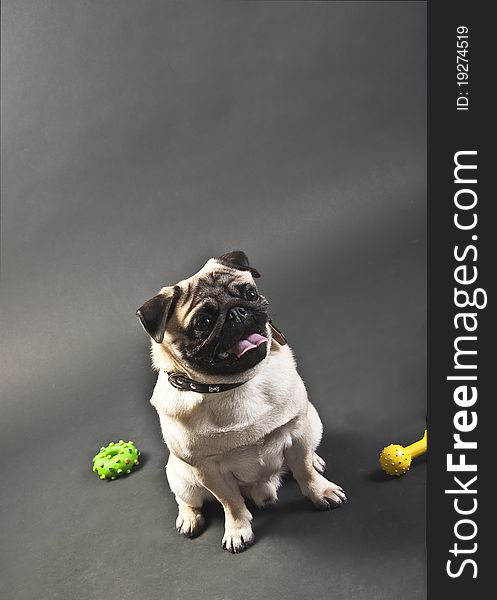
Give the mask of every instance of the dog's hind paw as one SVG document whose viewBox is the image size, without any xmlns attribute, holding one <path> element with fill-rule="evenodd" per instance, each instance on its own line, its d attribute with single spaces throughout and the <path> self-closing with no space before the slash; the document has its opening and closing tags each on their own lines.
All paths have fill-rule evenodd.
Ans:
<svg viewBox="0 0 497 600">
<path fill-rule="evenodd" d="M 332 486 L 328 488 L 324 491 L 322 496 L 320 500 L 319 506 L 316 506 L 321 510 L 325 510 L 339 507 L 348 501 L 344 490 L 340 487 L 332 483 Z"/>
<path fill-rule="evenodd" d="M 268 505 L 276 503 L 278 499 L 277 492 L 277 487 L 271 481 L 266 481 L 253 486 L 250 491 L 250 495 L 253 500 L 258 507 L 262 508 Z"/>
<path fill-rule="evenodd" d="M 322 474 L 326 471 L 326 463 L 323 458 L 321 458 L 317 453 L 313 453 L 313 466 L 315 470 Z"/>
<path fill-rule="evenodd" d="M 311 500 L 316 508 L 320 510 L 328 510 L 332 508 L 338 508 L 348 501 L 343 489 L 336 484 L 325 479 L 324 477 L 320 476 L 318 485 L 310 486 L 305 495 Z"/>
</svg>

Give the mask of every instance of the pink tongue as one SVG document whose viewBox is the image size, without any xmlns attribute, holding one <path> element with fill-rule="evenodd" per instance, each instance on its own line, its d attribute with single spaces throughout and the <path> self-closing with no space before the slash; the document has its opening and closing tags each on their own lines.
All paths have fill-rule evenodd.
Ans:
<svg viewBox="0 0 497 600">
<path fill-rule="evenodd" d="M 261 335 L 256 333 L 252 333 L 246 338 L 241 340 L 228 351 L 234 354 L 239 358 L 243 355 L 250 350 L 259 346 L 263 343 L 268 342 L 267 338 Z"/>
</svg>

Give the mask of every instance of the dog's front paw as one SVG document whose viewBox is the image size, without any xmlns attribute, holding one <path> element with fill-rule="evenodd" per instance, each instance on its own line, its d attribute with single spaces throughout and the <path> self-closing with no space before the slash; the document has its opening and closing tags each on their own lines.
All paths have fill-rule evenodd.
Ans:
<svg viewBox="0 0 497 600">
<path fill-rule="evenodd" d="M 232 553 L 240 553 L 247 549 L 254 541 L 254 536 L 250 522 L 241 526 L 231 526 L 226 528 L 222 541 L 222 548 Z"/>
<path fill-rule="evenodd" d="M 327 480 L 323 477 L 320 477 L 319 482 L 309 487 L 308 494 L 306 494 L 313 503 L 316 508 L 320 510 L 327 510 L 340 507 L 348 500 L 343 489 L 336 484 Z"/>
<path fill-rule="evenodd" d="M 181 507 L 179 510 L 178 516 L 176 520 L 176 527 L 178 532 L 187 537 L 192 538 L 198 535 L 203 530 L 205 523 L 204 517 L 199 509 L 190 507 Z"/>
</svg>

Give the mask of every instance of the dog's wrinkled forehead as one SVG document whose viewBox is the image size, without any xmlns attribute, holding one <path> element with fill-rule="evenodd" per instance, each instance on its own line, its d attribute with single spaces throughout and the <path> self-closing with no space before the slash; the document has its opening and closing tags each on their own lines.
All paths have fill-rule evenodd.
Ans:
<svg viewBox="0 0 497 600">
<path fill-rule="evenodd" d="M 167 328 L 175 329 L 181 329 L 193 315 L 196 307 L 201 307 L 203 302 L 213 304 L 212 308 L 220 313 L 222 308 L 226 309 L 238 302 L 242 302 L 243 288 L 249 285 L 254 286 L 254 278 L 260 277 L 258 271 L 251 266 L 245 253 L 239 249 L 209 260 L 197 273 L 173 286 L 163 287 L 157 295 L 147 301 L 137 310 L 136 314 L 145 330 L 156 343 L 162 343 Z"/>
<path fill-rule="evenodd" d="M 222 263 L 216 259 L 210 259 L 199 271 L 189 278 L 176 284 L 181 290 L 181 299 L 176 310 L 180 320 L 185 321 L 189 313 L 196 307 L 203 305 L 206 301 L 219 305 L 212 308 L 218 308 L 223 304 L 239 297 L 241 288 L 247 285 L 255 285 L 252 273 L 247 270 L 240 270 Z"/>
</svg>

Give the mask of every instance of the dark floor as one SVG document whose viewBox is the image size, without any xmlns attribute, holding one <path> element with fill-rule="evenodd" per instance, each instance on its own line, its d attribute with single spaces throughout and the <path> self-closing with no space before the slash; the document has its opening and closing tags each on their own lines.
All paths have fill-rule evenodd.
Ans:
<svg viewBox="0 0 497 600">
<path fill-rule="evenodd" d="M 389 478 L 377 469 L 378 450 L 390 442 L 410 443 L 422 435 L 425 425 L 426 377 L 426 98 L 425 3 L 419 2 L 205 2 L 38 0 L 2 1 L 2 224 L 0 390 L 0 595 L 3 600 L 237 600 L 267 598 L 330 600 L 422 600 L 425 596 L 425 463 L 420 459 L 402 479 Z M 147 340 L 133 312 L 162 286 L 192 274 L 206 259 L 236 248 L 244 249 L 262 276 L 259 287 L 271 302 L 271 314 L 294 348 L 301 373 L 325 426 L 321 455 L 328 461 L 330 478 L 345 487 L 350 501 L 342 509 L 320 514 L 303 498 L 291 478 L 282 488 L 278 505 L 254 514 L 255 545 L 239 556 L 221 550 L 223 519 L 219 506 L 208 507 L 208 529 L 195 541 L 175 533 L 175 504 L 164 475 L 165 453 L 155 412 L 148 402 L 155 381 L 148 362 Z M 132 438 L 142 452 L 141 468 L 125 479 L 104 483 L 91 471 L 91 459 L 103 444 Z"/>
<path fill-rule="evenodd" d="M 377 469 L 376 456 L 383 444 L 395 440 L 410 441 L 423 431 L 424 421 L 420 411 L 406 411 L 408 418 L 392 417 L 388 427 L 337 428 L 325 418 L 327 433 L 320 452 L 329 462 L 331 478 L 344 486 L 350 499 L 344 508 L 321 514 L 302 498 L 294 481 L 287 479 L 281 491 L 279 505 L 260 511 L 253 509 L 256 544 L 241 555 L 233 556 L 222 550 L 223 514 L 219 506 L 211 504 L 206 511 L 208 527 L 195 541 L 184 538 L 175 532 L 176 505 L 163 474 L 165 455 L 152 408 L 122 387 L 109 396 L 109 404 L 79 420 L 50 432 L 41 432 L 20 444 L 3 469 L 2 485 L 6 493 L 1 512 L 9 517 L 1 529 L 3 598 L 15 600 L 40 598 L 81 599 L 170 598 L 251 599 L 255 597 L 378 600 L 403 598 L 422 599 L 425 593 L 425 465 L 422 460 L 402 479 L 389 478 Z M 102 482 L 91 471 L 91 457 L 102 443 L 122 437 L 132 437 L 142 451 L 142 463 L 138 471 L 122 481 Z M 81 400 L 95 388 L 81 388 Z"/>
<path fill-rule="evenodd" d="M 15 473 L 2 482 L 15 490 L 2 509 L 11 515 L 1 540 L 8 548 L 3 561 L 3 597 L 19 599 L 50 598 L 112 599 L 127 598 L 187 598 L 191 597 L 247 599 L 255 596 L 274 598 L 345 598 L 349 599 L 424 598 L 424 516 L 425 464 L 419 464 L 404 480 L 387 479 L 375 469 L 375 454 L 382 441 L 377 434 L 358 438 L 358 432 L 339 434 L 323 446 L 323 455 L 332 457 L 334 479 L 345 485 L 351 499 L 345 508 L 327 513 L 316 512 L 300 495 L 294 482 L 288 481 L 282 489 L 279 505 L 254 514 L 255 545 L 241 556 L 231 556 L 220 548 L 223 526 L 222 512 L 215 504 L 208 508 L 208 528 L 196 541 L 180 537 L 174 529 L 175 503 L 162 475 L 161 447 L 153 431 L 139 437 L 146 457 L 142 469 L 127 480 L 110 483 L 101 482 L 87 469 L 82 469 L 81 450 L 92 433 L 83 427 L 69 436 L 62 436 L 38 450 L 35 457 L 14 457 L 9 466 Z"/>
</svg>

